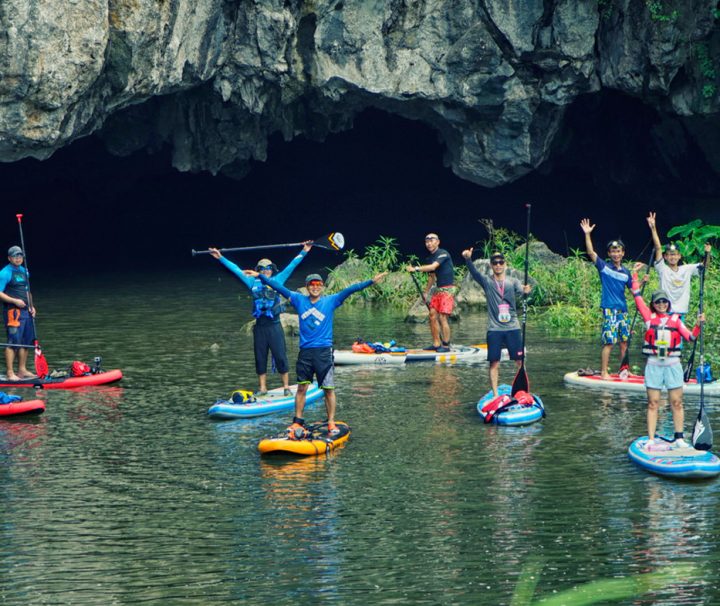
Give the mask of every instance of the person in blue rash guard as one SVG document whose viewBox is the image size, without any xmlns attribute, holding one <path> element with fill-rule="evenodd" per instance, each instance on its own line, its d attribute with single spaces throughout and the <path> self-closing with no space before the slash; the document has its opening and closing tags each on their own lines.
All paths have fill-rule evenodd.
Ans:
<svg viewBox="0 0 720 606">
<path fill-rule="evenodd" d="M 249 290 L 253 299 L 253 315 L 256 319 L 253 331 L 255 366 L 259 382 L 259 388 L 255 395 L 262 396 L 267 394 L 267 370 L 268 352 L 272 353 L 276 368 L 282 379 L 285 397 L 291 395 L 289 384 L 289 364 L 287 355 L 285 337 L 280 320 L 280 314 L 284 309 L 279 293 L 265 285 L 258 279 L 249 275 L 234 263 L 223 257 L 218 249 L 210 248 L 210 254 L 234 274 Z M 262 259 L 256 264 L 255 275 L 259 272 L 267 277 L 274 276 L 274 280 L 281 286 L 287 281 L 296 267 L 300 264 L 312 246 L 312 241 L 307 241 L 300 252 L 281 272 L 277 273 L 277 267 L 268 259 Z"/>
<path fill-rule="evenodd" d="M 305 282 L 309 295 L 289 290 L 277 281 L 256 272 L 248 272 L 251 276 L 256 277 L 290 300 L 298 313 L 300 330 L 299 345 L 300 349 L 296 366 L 298 385 L 295 401 L 295 415 L 288 429 L 288 435 L 292 440 L 306 435 L 303 416 L 307 390 L 315 375 L 319 385 L 323 389 L 328 418 L 328 431 L 331 436 L 338 431 L 335 422 L 336 398 L 335 394 L 333 356 L 333 328 L 334 312 L 351 295 L 381 281 L 388 272 L 379 273 L 369 280 L 351 285 L 336 294 L 323 296 L 324 282 L 320 274 L 311 274 L 307 276 Z"/>
<path fill-rule="evenodd" d="M 4 323 L 7 331 L 7 341 L 11 346 L 5 348 L 5 357 L 7 368 L 6 378 L 11 381 L 33 378 L 37 376 L 27 370 L 28 348 L 14 346 L 33 345 L 35 339 L 34 324 L 33 319 L 36 313 L 28 287 L 28 272 L 23 265 L 24 259 L 24 251 L 18 246 L 12 246 L 8 251 L 9 264 L 0 271 L 0 298 L 3 304 Z M 13 368 L 16 348 L 18 361 L 18 373 L 15 373 Z"/>
</svg>

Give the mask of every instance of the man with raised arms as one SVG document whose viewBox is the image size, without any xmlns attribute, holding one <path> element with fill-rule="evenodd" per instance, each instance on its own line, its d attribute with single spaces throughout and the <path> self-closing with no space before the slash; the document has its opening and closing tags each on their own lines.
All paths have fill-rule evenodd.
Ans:
<svg viewBox="0 0 720 606">
<path fill-rule="evenodd" d="M 305 435 L 305 424 L 303 414 L 308 388 L 315 376 L 319 386 L 323 389 L 328 418 L 328 433 L 331 437 L 338 432 L 335 422 L 336 399 L 335 392 L 333 356 L 333 328 L 334 312 L 351 295 L 381 281 L 388 272 L 379 273 L 369 280 L 351 285 L 336 294 L 323 296 L 324 282 L 320 274 L 311 274 L 306 277 L 305 284 L 309 294 L 305 295 L 288 289 L 283 285 L 261 273 L 248 271 L 249 276 L 256 277 L 290 300 L 298 313 L 300 334 L 299 341 L 299 351 L 296 368 L 298 387 L 295 398 L 295 415 L 292 423 L 288 428 L 288 437 L 296 439 Z"/>
</svg>

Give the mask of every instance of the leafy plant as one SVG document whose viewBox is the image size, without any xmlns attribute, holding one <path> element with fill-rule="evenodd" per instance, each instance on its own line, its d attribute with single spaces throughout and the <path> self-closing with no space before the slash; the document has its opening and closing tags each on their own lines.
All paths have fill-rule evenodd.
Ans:
<svg viewBox="0 0 720 606">
<path fill-rule="evenodd" d="M 650 16 L 653 21 L 660 22 L 674 22 L 679 17 L 679 13 L 675 8 L 668 13 L 665 7 L 665 3 L 660 0 L 646 0 L 646 5 L 650 13 Z"/>
<path fill-rule="evenodd" d="M 706 242 L 720 238 L 720 226 L 710 225 L 704 225 L 701 219 L 697 219 L 686 224 L 674 227 L 667 232 L 668 239 L 678 236 L 682 239 L 675 242 L 683 257 L 686 262 L 700 262 L 704 256 L 704 246 Z"/>
</svg>

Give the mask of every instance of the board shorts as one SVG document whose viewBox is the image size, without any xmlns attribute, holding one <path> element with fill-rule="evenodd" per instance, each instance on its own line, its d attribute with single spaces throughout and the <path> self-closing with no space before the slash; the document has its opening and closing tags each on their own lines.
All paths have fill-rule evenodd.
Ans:
<svg viewBox="0 0 720 606">
<path fill-rule="evenodd" d="M 271 351 L 274 363 L 274 370 L 281 374 L 287 373 L 289 368 L 284 331 L 280 322 L 256 324 L 253 327 L 255 366 L 257 375 L 262 375 L 267 373 L 267 367 L 268 353 Z"/>
<path fill-rule="evenodd" d="M 486 335 L 487 345 L 487 358 L 488 362 L 493 362 L 500 361 L 503 347 L 507 348 L 511 360 L 523 360 L 522 334 L 520 329 L 506 331 L 488 331 Z"/>
<path fill-rule="evenodd" d="M 603 308 L 602 345 L 613 345 L 619 342 L 628 342 L 629 336 L 628 313 L 615 309 Z"/>
<path fill-rule="evenodd" d="M 299 352 L 296 367 L 297 378 L 298 384 L 311 384 L 315 375 L 318 385 L 323 389 L 335 389 L 334 374 L 333 352 L 332 347 L 322 347 L 318 348 L 301 349 Z"/>
<path fill-rule="evenodd" d="M 430 308 L 435 309 L 439 314 L 450 315 L 454 308 L 454 287 L 450 286 L 451 287 L 443 287 L 436 290 L 432 296 L 429 304 Z"/>
<path fill-rule="evenodd" d="M 645 388 L 652 389 L 660 390 L 665 389 L 670 390 L 684 387 L 684 374 L 682 364 L 678 358 L 677 363 L 669 364 L 654 364 L 649 359 L 645 369 Z"/>
<path fill-rule="evenodd" d="M 11 345 L 33 345 L 36 339 L 31 315 L 27 309 L 10 308 L 4 310 L 4 320 L 7 333 L 7 343 Z"/>
</svg>

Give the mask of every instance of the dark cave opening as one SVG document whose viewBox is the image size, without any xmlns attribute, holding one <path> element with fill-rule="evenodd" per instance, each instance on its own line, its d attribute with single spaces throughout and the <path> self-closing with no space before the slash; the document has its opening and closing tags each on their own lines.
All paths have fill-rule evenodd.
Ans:
<svg viewBox="0 0 720 606">
<path fill-rule="evenodd" d="M 25 239 L 33 268 L 48 269 L 80 262 L 95 269 L 121 269 L 138 264 L 180 266 L 193 264 L 190 248 L 302 241 L 334 230 L 344 232 L 348 247 L 359 251 L 382 235 L 397 237 L 405 254 L 423 254 L 423 234 L 435 230 L 453 255 L 487 235 L 477 219 L 492 218 L 496 225 L 524 233 L 524 204 L 533 203 L 533 234 L 559 253 L 583 246 L 578 220 L 588 215 L 597 225 L 597 242 L 620 236 L 628 243 L 628 255 L 638 254 L 650 240 L 644 218 L 649 210 L 657 211 L 661 231 L 698 217 L 709 223 L 718 223 L 718 179 L 697 148 L 685 140 L 663 146 L 663 128 L 672 135 L 682 128 L 635 100 L 617 94 L 605 93 L 581 98 L 569 108 L 553 157 L 536 171 L 511 184 L 491 189 L 461 180 L 442 164 L 443 147 L 430 127 L 376 110 L 366 110 L 355 118 L 353 130 L 329 136 L 323 144 L 299 137 L 287 144 L 278 136 L 270 140 L 267 162 L 254 162 L 250 173 L 240 181 L 221 175 L 180 173 L 171 167 L 169 150 L 118 157 L 108 154 L 97 136 L 79 140 L 42 163 L 31 159 L 0 165 L 5 208 L 0 224 L 3 246 L 18 242 L 15 213 L 24 212 Z"/>
</svg>

